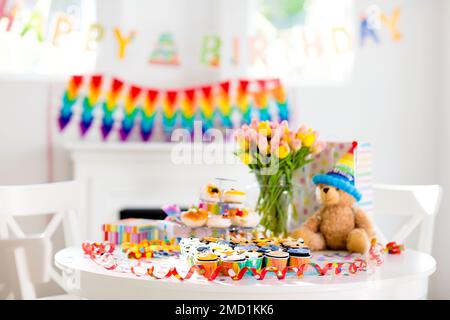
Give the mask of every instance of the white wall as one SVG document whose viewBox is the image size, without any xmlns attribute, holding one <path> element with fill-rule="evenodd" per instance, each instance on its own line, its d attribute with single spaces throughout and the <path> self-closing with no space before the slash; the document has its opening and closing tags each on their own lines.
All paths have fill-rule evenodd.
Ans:
<svg viewBox="0 0 450 320">
<path fill-rule="evenodd" d="M 440 83 L 439 87 L 442 99 L 438 116 L 439 117 L 438 140 L 437 167 L 439 171 L 438 183 L 444 187 L 444 195 L 441 209 L 436 221 L 433 255 L 437 260 L 437 271 L 433 277 L 431 297 L 450 299 L 450 259 L 449 255 L 450 235 L 449 231 L 450 223 L 450 154 L 450 127 L 449 123 L 450 119 L 450 42 L 450 2 L 443 0 L 441 4 L 441 12 L 440 27 L 443 32 L 441 36 L 441 57 L 442 64 L 440 68 Z"/>
<path fill-rule="evenodd" d="M 440 183 L 450 188 L 450 171 L 446 165 L 450 160 L 449 146 L 450 141 L 449 116 L 450 93 L 443 91 L 444 103 L 440 109 L 441 83 L 449 84 L 450 60 L 444 58 L 440 51 L 442 42 L 440 21 L 450 19 L 450 4 L 444 1 L 445 11 L 441 12 L 441 1 L 412 0 L 378 1 L 357 0 L 355 4 L 357 15 L 369 4 L 377 3 L 390 13 L 396 4 L 402 8 L 399 27 L 404 36 L 401 42 L 395 43 L 391 41 L 387 32 L 382 33 L 380 45 L 368 44 L 365 48 L 357 50 L 353 78 L 349 83 L 336 87 L 303 87 L 294 89 L 295 95 L 293 102 L 298 119 L 318 129 L 324 138 L 344 140 L 357 139 L 373 142 L 374 150 L 374 179 L 379 182 L 406 184 Z M 23 81 L 0 78 L 0 184 L 45 182 L 48 176 L 46 147 L 47 84 L 31 80 Z M 213 6 L 188 6 L 186 1 L 163 1 L 162 11 L 170 11 L 175 15 L 170 18 L 155 21 L 184 30 L 182 44 L 188 46 L 191 40 L 189 30 L 192 26 L 198 33 L 203 28 L 212 28 L 215 15 L 207 16 Z M 201 68 L 189 66 L 181 71 L 168 71 L 162 69 L 151 74 L 139 67 L 132 70 L 127 62 L 117 69 L 131 79 L 134 74 L 148 85 L 175 86 L 200 83 L 216 78 L 218 73 Z M 447 257 L 448 239 L 446 227 L 450 222 L 449 214 L 442 209 L 437 225 L 435 255 L 438 260 L 438 271 L 432 291 L 434 297 L 450 297 L 450 284 L 448 272 L 450 265 Z M 59 180 L 67 178 L 70 171 L 69 161 L 65 159 L 60 161 L 55 179 Z M 155 38 L 151 38 L 146 50 L 131 52 L 140 61 L 148 55 Z M 446 56 L 450 53 L 450 22 L 445 22 Z M 137 19 L 136 12 L 123 9 L 122 23 L 126 23 L 125 19 Z M 139 12 L 145 12 L 145 16 L 157 16 L 151 1 L 145 11 L 139 8 Z M 444 197 L 444 209 L 450 209 L 447 197 Z M 100 67 L 108 65 L 106 58 L 101 61 Z M 446 72 L 441 72 L 441 64 L 444 60 Z M 148 18 L 138 27 L 144 27 Z M 442 130 L 438 132 L 438 123 Z"/>
</svg>

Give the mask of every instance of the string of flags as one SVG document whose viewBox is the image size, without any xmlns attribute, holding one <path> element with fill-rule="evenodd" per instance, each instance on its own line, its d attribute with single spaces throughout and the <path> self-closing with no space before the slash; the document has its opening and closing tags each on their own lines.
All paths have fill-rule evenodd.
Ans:
<svg viewBox="0 0 450 320">
<path fill-rule="evenodd" d="M 143 141 L 149 141 L 154 133 L 155 124 L 159 121 L 165 138 L 169 140 L 173 131 L 178 128 L 185 128 L 192 136 L 194 132 L 194 121 L 202 121 L 202 134 L 213 128 L 233 128 L 250 123 L 252 118 L 275 121 L 289 120 L 289 111 L 287 97 L 280 79 L 237 80 L 230 80 L 196 87 L 179 89 L 164 89 L 146 88 L 125 82 L 117 78 L 107 78 L 102 75 L 83 76 L 77 75 L 71 77 L 66 86 L 61 102 L 58 118 L 59 130 L 64 131 L 71 121 L 79 114 L 79 130 L 81 137 L 85 136 L 93 126 L 95 117 L 101 117 L 100 132 L 105 141 L 113 131 L 117 131 L 120 140 L 125 141 L 129 139 L 131 133 L 134 129 L 138 130 Z"/>
</svg>

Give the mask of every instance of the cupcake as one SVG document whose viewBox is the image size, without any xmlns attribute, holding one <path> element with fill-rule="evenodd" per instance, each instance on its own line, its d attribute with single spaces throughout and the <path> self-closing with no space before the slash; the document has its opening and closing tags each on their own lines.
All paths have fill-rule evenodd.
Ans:
<svg viewBox="0 0 450 320">
<path fill-rule="evenodd" d="M 229 217 L 221 215 L 211 215 L 208 219 L 206 224 L 207 224 L 208 227 L 213 228 L 227 228 L 231 226 L 231 221 Z"/>
<path fill-rule="evenodd" d="M 227 203 L 241 203 L 245 202 L 246 198 L 246 193 L 244 192 L 233 189 L 232 189 L 225 191 L 223 194 L 223 201 Z"/>
<path fill-rule="evenodd" d="M 242 237 L 232 237 L 230 243 L 236 246 L 240 245 L 243 246 L 254 244 L 253 243 L 253 241 Z"/>
<path fill-rule="evenodd" d="M 223 258 L 224 257 L 229 256 L 235 254 L 235 252 L 232 248 L 228 247 L 223 247 L 225 248 L 216 249 L 215 248 L 214 253 L 217 253 L 216 254 Z"/>
<path fill-rule="evenodd" d="M 289 266 L 296 267 L 298 268 L 303 264 L 309 263 L 311 258 L 310 249 L 306 247 L 302 247 L 304 248 L 291 248 L 286 252 L 288 252 L 290 256 L 289 261 Z"/>
<path fill-rule="evenodd" d="M 222 195 L 220 188 L 210 183 L 205 186 L 200 195 L 200 200 L 208 202 L 219 202 L 221 198 L 221 193 Z"/>
<path fill-rule="evenodd" d="M 265 261 L 266 267 L 275 267 L 279 269 L 277 270 L 282 270 L 286 268 L 288 263 L 289 255 L 289 253 L 282 251 L 276 250 L 278 251 L 270 251 L 266 253 L 265 254 Z"/>
<path fill-rule="evenodd" d="M 259 252 L 247 252 L 244 254 L 247 259 L 246 266 L 250 268 L 255 268 L 258 272 L 261 270 L 263 261 L 263 253 Z M 249 273 L 253 273 L 250 271 L 249 269 Z"/>
<path fill-rule="evenodd" d="M 202 242 L 206 243 L 207 244 L 212 243 L 216 243 L 221 239 L 214 237 L 203 237 L 201 241 Z"/>
<path fill-rule="evenodd" d="M 260 248 L 259 247 L 253 244 L 248 244 L 250 245 L 237 245 L 235 248 L 235 250 L 246 251 L 256 251 Z"/>
<path fill-rule="evenodd" d="M 223 273 L 226 275 L 234 275 L 229 273 L 229 269 L 233 270 L 234 274 L 236 275 L 246 266 L 247 258 L 243 255 L 233 254 L 231 255 L 222 257 L 222 265 L 224 268 Z"/>
<path fill-rule="evenodd" d="M 270 247 L 268 246 L 263 246 L 259 247 L 256 251 L 256 252 L 260 252 L 264 254 L 269 252 L 272 251 Z"/>
<path fill-rule="evenodd" d="M 214 271 L 218 266 L 219 262 L 218 256 L 216 254 L 208 252 L 209 253 L 199 254 L 196 258 L 196 264 L 201 265 L 205 268 L 206 276 L 209 277 Z"/>
<path fill-rule="evenodd" d="M 182 222 L 187 226 L 194 228 L 199 227 L 201 227 L 205 225 L 208 219 L 208 212 L 202 209 L 192 208 L 187 211 L 183 212 L 180 217 Z"/>
<path fill-rule="evenodd" d="M 260 220 L 260 216 L 253 210 L 250 208 L 244 208 L 242 209 L 236 209 L 230 210 L 230 214 L 232 221 L 233 225 L 235 225 L 241 227 L 253 228 L 257 226 L 258 225 Z"/>
<path fill-rule="evenodd" d="M 305 246 L 304 244 L 304 240 L 300 238 L 296 240 L 291 238 L 289 238 L 284 240 L 283 240 L 281 244 L 283 248 L 289 249 L 290 248 L 301 248 Z"/>
</svg>

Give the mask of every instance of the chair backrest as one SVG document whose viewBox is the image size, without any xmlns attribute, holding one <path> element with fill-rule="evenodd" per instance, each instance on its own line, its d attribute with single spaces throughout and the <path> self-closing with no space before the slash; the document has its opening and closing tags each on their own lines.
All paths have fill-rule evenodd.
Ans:
<svg viewBox="0 0 450 320">
<path fill-rule="evenodd" d="M 393 215 L 408 217 L 408 219 L 391 239 L 387 239 L 381 230 L 376 226 L 378 237 L 383 241 L 395 241 L 402 244 L 414 231 L 418 230 L 417 245 L 416 249 L 423 252 L 431 253 L 434 227 L 434 220 L 440 206 L 442 195 L 442 187 L 438 185 L 409 186 L 405 185 L 397 185 L 375 184 L 373 189 L 374 195 L 374 211 L 375 217 Z"/>
<path fill-rule="evenodd" d="M 35 236 L 16 239 L 0 239 L 0 267 L 0 282 L 5 283 L 9 289 L 13 292 L 14 298 L 31 299 L 35 299 L 36 295 L 34 283 L 41 283 L 50 281 L 51 277 L 52 245 L 49 238 Z"/>
<path fill-rule="evenodd" d="M 0 186 L 0 238 L 9 238 L 9 228 L 16 237 L 25 237 L 25 234 L 13 218 L 19 216 L 31 216 L 47 214 L 54 214 L 52 219 L 48 224 L 46 229 L 44 235 L 50 237 L 56 230 L 59 224 L 63 222 L 64 214 L 71 212 L 78 212 L 81 206 L 82 184 L 77 181 L 68 181 L 55 183 L 23 186 Z M 79 231 L 77 230 L 69 230 L 74 232 L 71 238 L 75 238 Z M 77 221 L 70 221 L 75 224 Z"/>
<path fill-rule="evenodd" d="M 79 181 L 57 182 L 56 183 L 22 186 L 0 186 L 0 239 L 26 239 L 28 236 L 14 218 L 25 216 L 51 215 L 51 219 L 49 219 L 44 231 L 39 237 L 47 239 L 51 239 L 58 228 L 62 225 L 64 232 L 64 246 L 78 245 L 81 241 L 80 237 L 79 222 L 78 214 L 82 204 L 83 184 Z M 50 258 L 50 276 L 58 285 L 64 288 L 62 277 L 54 267 Z M 30 259 L 33 269 L 35 265 L 35 261 Z"/>
</svg>

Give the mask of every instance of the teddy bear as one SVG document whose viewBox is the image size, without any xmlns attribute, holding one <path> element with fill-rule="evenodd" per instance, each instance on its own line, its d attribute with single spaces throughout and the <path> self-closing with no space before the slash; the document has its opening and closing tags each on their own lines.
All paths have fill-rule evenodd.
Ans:
<svg viewBox="0 0 450 320">
<path fill-rule="evenodd" d="M 313 251 L 329 249 L 336 250 L 346 250 L 357 253 L 365 253 L 369 250 L 371 242 L 375 235 L 372 223 L 367 215 L 359 208 L 355 207 L 355 203 L 361 199 L 361 193 L 355 188 L 354 181 L 353 165 L 354 153 L 357 143 L 353 142 L 352 146 L 348 152 L 338 161 L 335 167 L 325 174 L 320 174 L 313 177 L 313 182 L 317 187 L 316 192 L 318 200 L 323 207 L 306 220 L 299 229 L 295 230 L 292 235 L 297 238 L 303 238 L 307 246 Z"/>
</svg>

